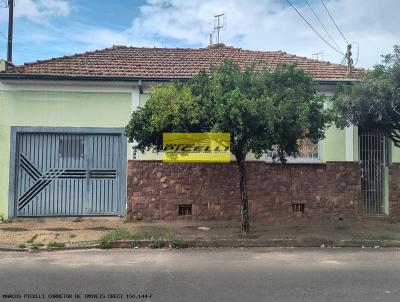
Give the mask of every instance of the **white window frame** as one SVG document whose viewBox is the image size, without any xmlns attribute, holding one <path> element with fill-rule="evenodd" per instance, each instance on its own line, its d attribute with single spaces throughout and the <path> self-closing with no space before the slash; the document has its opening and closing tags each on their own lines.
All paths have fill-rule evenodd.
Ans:
<svg viewBox="0 0 400 302">
<path fill-rule="evenodd" d="M 297 157 L 291 156 L 286 157 L 287 161 L 287 163 L 292 163 L 297 164 L 295 163 L 315 164 L 322 163 L 323 161 L 323 143 L 324 142 L 320 141 L 318 143 L 318 156 L 319 157 L 315 158 Z M 273 161 L 271 157 L 270 156 L 269 158 L 267 153 L 264 155 L 266 163 L 267 162 L 272 163 Z"/>
</svg>

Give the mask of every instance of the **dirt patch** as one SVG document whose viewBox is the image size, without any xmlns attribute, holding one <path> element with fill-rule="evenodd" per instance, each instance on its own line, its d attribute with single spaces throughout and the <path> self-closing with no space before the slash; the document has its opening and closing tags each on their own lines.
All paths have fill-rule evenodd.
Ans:
<svg viewBox="0 0 400 302">
<path fill-rule="evenodd" d="M 240 223 L 236 221 L 183 221 L 167 222 L 163 221 L 153 222 L 125 222 L 123 218 L 113 217 L 92 218 L 68 218 L 24 219 L 14 220 L 6 224 L 0 224 L 0 243 L 7 244 L 23 244 L 36 235 L 34 242 L 46 245 L 51 242 L 60 242 L 66 244 L 97 241 L 104 235 L 116 229 L 126 229 L 139 238 L 171 238 L 187 240 L 238 239 L 296 239 L 323 238 L 331 240 L 371 239 L 382 240 L 400 240 L 400 224 L 384 221 L 362 220 L 353 223 L 341 221 L 334 223 L 318 222 L 312 223 L 299 221 L 295 223 L 270 225 L 259 222 L 251 223 L 251 233 L 247 235 L 240 234 Z"/>
</svg>

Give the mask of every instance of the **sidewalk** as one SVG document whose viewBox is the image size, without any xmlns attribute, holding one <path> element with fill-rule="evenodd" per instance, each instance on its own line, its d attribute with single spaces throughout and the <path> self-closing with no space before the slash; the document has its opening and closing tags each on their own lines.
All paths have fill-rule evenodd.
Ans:
<svg viewBox="0 0 400 302">
<path fill-rule="evenodd" d="M 251 234 L 243 235 L 240 231 L 240 223 L 236 221 L 225 221 L 219 222 L 211 221 L 141 222 L 125 222 L 123 218 L 109 217 L 101 218 L 73 218 L 17 219 L 10 222 L 0 224 L 0 247 L 15 247 L 33 244 L 39 247 L 54 243 L 70 247 L 88 246 L 98 243 L 100 239 L 108 236 L 110 240 L 161 240 L 171 241 L 176 240 L 191 242 L 191 246 L 201 246 L 211 242 L 220 242 L 237 246 L 250 246 L 280 244 L 286 246 L 298 242 L 312 243 L 325 242 L 353 241 L 357 242 L 361 240 L 380 241 L 400 241 L 400 224 L 384 221 L 366 220 L 350 223 L 340 221 L 334 222 L 299 222 L 287 224 L 268 225 L 260 223 L 251 223 Z"/>
</svg>

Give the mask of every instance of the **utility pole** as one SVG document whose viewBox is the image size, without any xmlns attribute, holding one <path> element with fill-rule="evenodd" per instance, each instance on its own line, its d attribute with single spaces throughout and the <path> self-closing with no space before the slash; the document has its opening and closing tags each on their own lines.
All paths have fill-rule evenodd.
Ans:
<svg viewBox="0 0 400 302">
<path fill-rule="evenodd" d="M 9 17 L 8 24 L 8 37 L 7 56 L 7 61 L 10 63 L 12 63 L 12 57 L 13 37 L 13 16 L 14 4 L 14 0 L 8 0 Z"/>
<path fill-rule="evenodd" d="M 350 77 L 352 73 L 353 63 L 352 54 L 351 50 L 352 48 L 351 44 L 348 44 L 347 47 L 346 57 L 347 63 L 347 72 L 349 77 Z"/>
</svg>

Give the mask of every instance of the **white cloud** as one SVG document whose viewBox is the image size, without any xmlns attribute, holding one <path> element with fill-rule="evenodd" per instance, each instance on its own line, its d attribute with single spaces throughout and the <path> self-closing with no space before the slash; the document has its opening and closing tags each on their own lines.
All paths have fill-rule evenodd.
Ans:
<svg viewBox="0 0 400 302">
<path fill-rule="evenodd" d="M 60 0 L 17 0 L 17 17 L 25 17 L 35 23 L 48 25 L 44 27 L 38 25 L 25 30 L 23 40 L 32 46 L 48 44 L 48 49 L 54 49 L 55 54 L 71 53 L 108 47 L 114 44 L 157 47 L 203 47 L 207 46 L 213 25 L 213 17 L 214 13 L 227 12 L 227 27 L 221 34 L 221 41 L 226 44 L 253 50 L 281 50 L 297 55 L 311 57 L 313 53 L 323 50 L 323 59 L 339 64 L 344 57 L 338 54 L 321 41 L 296 13 L 284 0 L 156 0 L 148 0 L 138 8 L 139 13 L 132 21 L 132 25 L 122 30 L 111 29 L 105 25 L 86 24 L 70 21 L 64 17 L 64 26 L 58 26 L 56 18 L 70 16 L 72 9 L 68 1 Z M 350 42 L 357 41 L 360 45 L 360 58 L 357 66 L 370 68 L 379 61 L 381 53 L 391 53 L 393 44 L 399 44 L 400 30 L 397 19 L 400 4 L 399 0 L 326 0 L 325 2 L 336 21 Z M 320 2 L 316 0 L 309 0 L 329 31 L 340 46 L 340 51 L 345 52 L 346 44 L 332 23 Z M 298 8 L 323 36 L 329 39 L 319 25 L 304 1 L 296 1 Z M 354 45 L 354 60 L 358 52 Z M 42 57 L 47 54 L 40 53 L 38 56 Z"/>
<path fill-rule="evenodd" d="M 221 33 L 222 41 L 234 46 L 258 50 L 275 50 L 279 49 L 296 54 L 310 57 L 315 52 L 323 50 L 325 59 L 335 62 L 341 62 L 343 56 L 338 54 L 321 41 L 301 19 L 290 6 L 284 5 L 286 1 L 270 0 L 238 0 L 234 1 L 214 0 L 148 0 L 140 9 L 141 15 L 134 20 L 132 27 L 127 33 L 132 33 L 140 40 L 144 38 L 156 41 L 172 39 L 194 47 L 203 46 L 207 44 L 212 26 L 212 18 L 215 13 L 227 12 L 227 29 Z M 397 24 L 397 13 L 400 8 L 400 4 L 398 0 L 367 1 L 363 0 L 333 0 L 325 2 L 349 41 L 356 41 L 360 43 L 360 56 L 359 65 L 369 67 L 375 64 L 379 59 L 380 54 L 390 52 L 394 44 L 399 43 L 400 28 Z M 340 51 L 345 52 L 346 44 L 339 34 L 319 1 L 311 1 L 311 4 L 341 47 Z M 321 34 L 328 38 L 304 2 L 302 6 L 298 5 L 299 9 Z M 355 57 L 357 52 L 355 47 L 353 52 Z"/>
<path fill-rule="evenodd" d="M 50 18 L 57 17 L 67 17 L 70 13 L 71 8 L 67 1 L 59 0 L 36 0 L 38 1 L 30 0 L 19 0 L 16 2 L 15 17 L 18 18 L 25 17 L 32 21 L 36 23 L 47 23 Z"/>
</svg>

